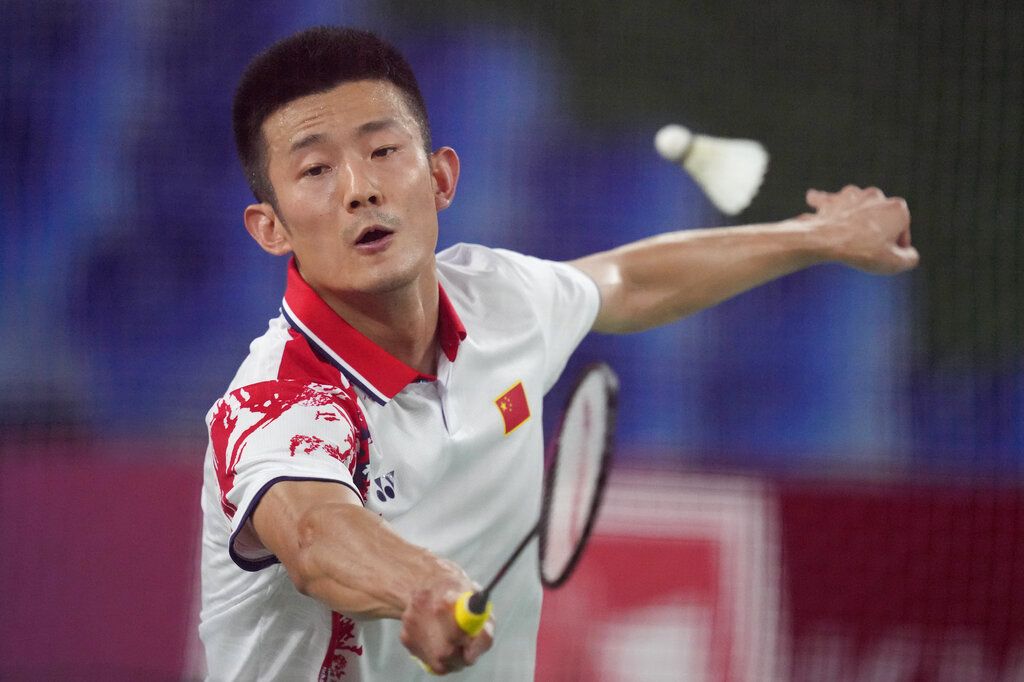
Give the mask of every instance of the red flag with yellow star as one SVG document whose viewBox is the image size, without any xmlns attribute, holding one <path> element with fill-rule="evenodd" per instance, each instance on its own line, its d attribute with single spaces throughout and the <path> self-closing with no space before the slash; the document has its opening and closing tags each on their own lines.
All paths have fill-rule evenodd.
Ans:
<svg viewBox="0 0 1024 682">
<path fill-rule="evenodd" d="M 530 410 L 521 380 L 494 401 L 504 419 L 505 435 L 510 433 L 527 420 L 530 416 Z"/>
</svg>

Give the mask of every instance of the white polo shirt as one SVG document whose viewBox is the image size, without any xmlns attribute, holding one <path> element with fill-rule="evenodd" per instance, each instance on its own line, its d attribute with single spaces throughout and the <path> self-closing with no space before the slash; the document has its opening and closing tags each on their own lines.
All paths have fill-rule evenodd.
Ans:
<svg viewBox="0 0 1024 682">
<path fill-rule="evenodd" d="M 460 244 L 436 255 L 440 287 L 439 334 L 441 349 L 436 377 L 422 375 L 381 349 L 333 312 L 290 265 L 282 313 L 254 343 L 226 394 L 207 414 L 210 436 L 205 463 L 201 633 L 211 680 L 431 680 L 399 642 L 400 620 L 351 618 L 297 592 L 279 561 L 254 538 L 249 520 L 262 495 L 278 480 L 331 480 L 359 492 L 367 508 L 381 515 L 404 539 L 456 562 L 480 583 L 488 581 L 538 518 L 543 464 L 542 399 L 597 316 L 599 301 L 597 286 L 576 268 L 510 252 Z M 535 542 L 492 594 L 497 624 L 493 649 L 451 680 L 532 680 L 541 598 Z"/>
</svg>

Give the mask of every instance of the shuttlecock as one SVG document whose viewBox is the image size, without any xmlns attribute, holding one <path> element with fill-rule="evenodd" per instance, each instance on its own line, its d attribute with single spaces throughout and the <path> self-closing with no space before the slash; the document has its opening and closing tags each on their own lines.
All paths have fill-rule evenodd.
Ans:
<svg viewBox="0 0 1024 682">
<path fill-rule="evenodd" d="M 748 206 L 760 187 L 767 168 L 768 154 L 761 144 L 753 140 L 720 138 L 703 135 L 696 135 L 683 126 L 673 124 L 663 127 L 655 136 L 654 144 L 659 154 L 667 160 L 682 166 L 694 179 L 715 206 L 725 214 L 736 215 Z"/>
</svg>

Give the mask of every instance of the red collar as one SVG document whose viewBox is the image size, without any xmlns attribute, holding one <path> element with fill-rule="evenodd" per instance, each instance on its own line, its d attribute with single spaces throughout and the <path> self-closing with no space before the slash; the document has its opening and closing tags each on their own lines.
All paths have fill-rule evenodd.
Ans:
<svg viewBox="0 0 1024 682">
<path fill-rule="evenodd" d="M 434 381 L 436 376 L 422 374 L 391 355 L 349 324 L 329 307 L 300 275 L 294 257 L 289 264 L 286 290 L 282 305 L 283 312 L 290 325 L 307 339 L 310 345 L 349 379 L 381 404 L 385 404 L 410 383 L 419 380 Z M 466 336 L 466 331 L 443 287 L 439 285 L 439 342 L 449 362 L 455 360 L 461 342 Z"/>
</svg>

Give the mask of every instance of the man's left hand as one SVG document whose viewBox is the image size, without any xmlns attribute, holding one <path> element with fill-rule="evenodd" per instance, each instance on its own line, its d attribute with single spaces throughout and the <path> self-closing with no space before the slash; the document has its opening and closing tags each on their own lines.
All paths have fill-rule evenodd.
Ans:
<svg viewBox="0 0 1024 682">
<path fill-rule="evenodd" d="M 827 240 L 826 249 L 832 259 L 872 274 L 895 274 L 914 268 L 921 257 L 911 244 L 910 227 L 910 214 L 905 200 L 899 197 L 886 197 L 882 191 L 874 187 L 863 189 L 849 184 L 837 193 L 808 190 L 805 201 L 817 212 L 801 217 L 810 221 L 820 221 L 822 233 Z"/>
</svg>

